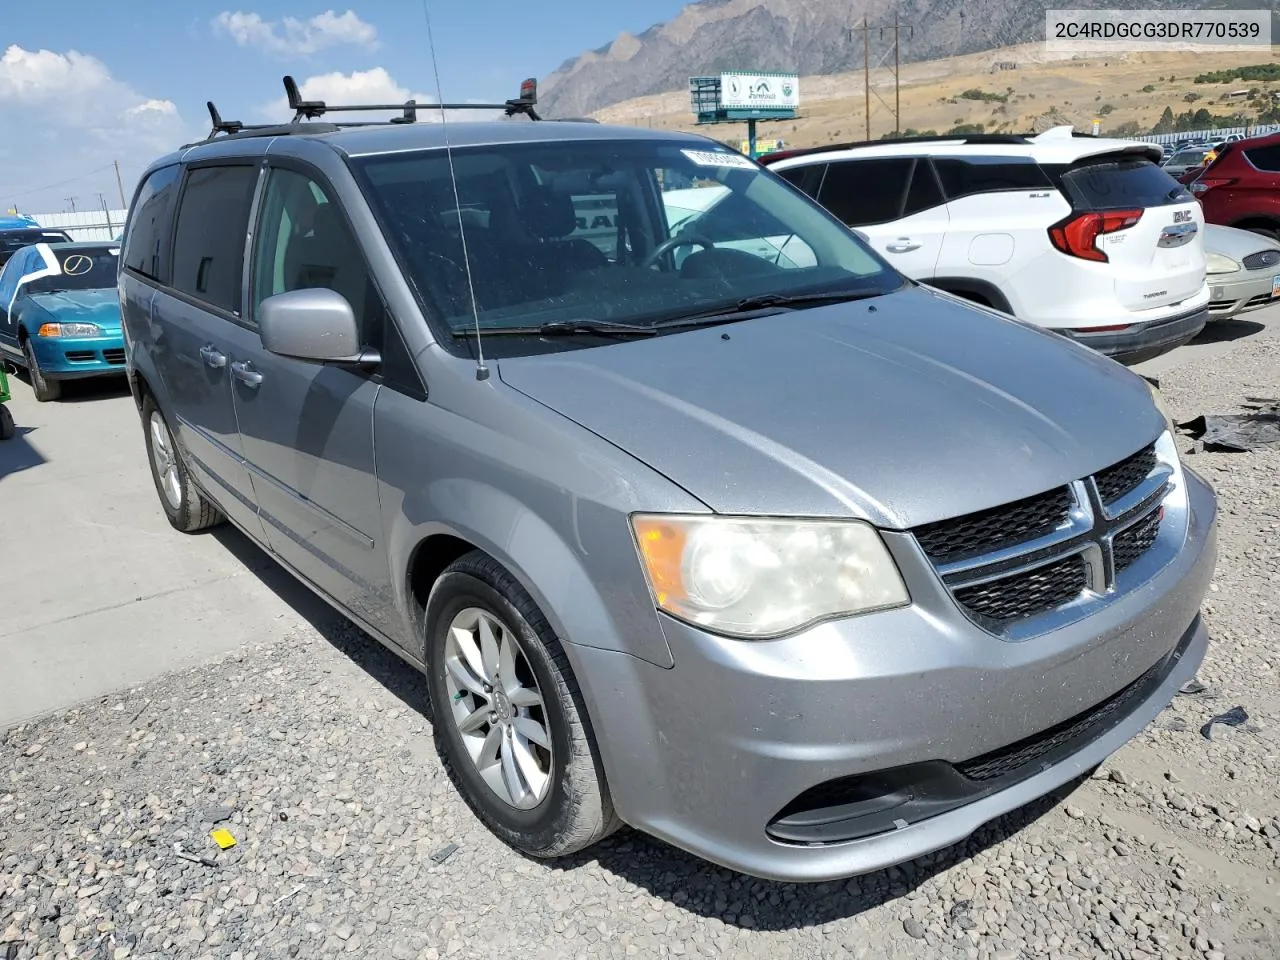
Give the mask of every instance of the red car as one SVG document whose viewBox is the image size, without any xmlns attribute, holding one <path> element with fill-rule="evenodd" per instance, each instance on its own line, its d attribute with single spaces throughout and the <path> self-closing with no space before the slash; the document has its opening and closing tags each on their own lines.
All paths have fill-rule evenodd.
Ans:
<svg viewBox="0 0 1280 960">
<path fill-rule="evenodd" d="M 1280 133 L 1226 143 L 1211 163 L 1201 169 L 1190 185 L 1191 192 L 1200 200 L 1207 222 L 1249 230 L 1280 241 Z"/>
</svg>

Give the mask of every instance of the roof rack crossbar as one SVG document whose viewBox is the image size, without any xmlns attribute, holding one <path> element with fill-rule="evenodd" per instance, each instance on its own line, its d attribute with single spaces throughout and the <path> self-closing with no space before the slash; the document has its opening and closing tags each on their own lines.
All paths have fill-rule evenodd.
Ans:
<svg viewBox="0 0 1280 960">
<path fill-rule="evenodd" d="M 313 120 L 318 119 L 326 114 L 340 112 L 364 112 L 401 111 L 401 115 L 384 122 L 395 124 L 417 122 L 419 110 L 502 110 L 508 116 L 523 114 L 534 120 L 542 119 L 534 108 L 537 102 L 536 81 L 531 78 L 524 81 L 521 86 L 520 96 L 501 103 L 419 103 L 413 98 L 402 103 L 380 104 L 329 104 L 322 100 L 303 100 L 297 84 L 292 76 L 286 75 L 283 80 L 290 109 L 294 111 L 293 123 L 300 123 L 303 119 Z"/>
</svg>

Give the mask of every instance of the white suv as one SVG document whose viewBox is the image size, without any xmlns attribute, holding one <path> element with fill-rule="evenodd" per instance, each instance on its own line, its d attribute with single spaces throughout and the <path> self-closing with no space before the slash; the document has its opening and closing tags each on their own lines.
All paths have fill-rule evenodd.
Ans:
<svg viewBox="0 0 1280 960">
<path fill-rule="evenodd" d="M 1161 150 L 1156 145 L 1073 134 L 1068 126 L 1031 137 L 1004 135 L 911 138 L 780 152 L 763 157 L 761 162 L 864 235 L 887 260 L 909 277 L 1071 337 L 1127 364 L 1167 352 L 1194 337 L 1208 321 L 1203 212 L 1192 194 L 1157 166 Z"/>
</svg>

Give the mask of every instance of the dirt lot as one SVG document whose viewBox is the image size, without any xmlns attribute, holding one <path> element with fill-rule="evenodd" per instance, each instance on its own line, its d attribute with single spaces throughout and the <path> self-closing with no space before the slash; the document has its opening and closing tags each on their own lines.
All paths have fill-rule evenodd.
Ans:
<svg viewBox="0 0 1280 960">
<path fill-rule="evenodd" d="M 1280 954 L 1280 705 L 1276 583 L 1280 576 L 1280 453 L 1205 453 L 1184 437 L 1187 462 L 1215 485 L 1221 499 L 1220 563 L 1205 613 L 1214 640 L 1195 695 L 1179 696 L 1155 723 L 1076 789 L 993 823 L 962 845 L 899 868 L 841 883 L 802 886 L 761 882 L 732 874 L 632 832 L 617 834 L 591 855 L 554 866 L 524 860 L 490 837 L 452 791 L 433 752 L 421 685 L 412 673 L 336 617 L 316 616 L 282 636 L 268 630 L 234 653 L 8 730 L 0 748 L 0 958 L 147 958 L 436 957 L 838 957 L 1033 960 L 1074 958 L 1272 960 Z M 1280 333 L 1244 322 L 1221 331 L 1218 346 L 1160 374 L 1177 417 L 1239 410 L 1247 397 L 1280 397 Z M 1199 732 L 1208 719 L 1239 705 L 1249 714 L 1244 725 Z M 222 852 L 209 837 L 214 825 L 228 829 L 238 844 Z M 179 645 L 189 624 L 174 616 L 167 627 Z"/>
<path fill-rule="evenodd" d="M 978 54 L 901 66 L 901 128 L 944 132 L 959 124 L 984 123 L 986 132 L 1023 132 L 1045 126 L 1047 115 L 1056 123 L 1072 123 L 1077 130 L 1090 131 L 1094 117 L 1101 119 L 1104 134 L 1129 121 L 1151 128 L 1167 106 L 1176 114 L 1204 107 L 1219 116 L 1249 109 L 1226 95 L 1236 90 L 1256 88 L 1265 93 L 1280 92 L 1280 83 L 1194 84 L 1197 73 L 1274 61 L 1277 48 L 1252 52 L 1216 52 L 1210 55 L 1167 52 L 1073 59 L 1046 55 L 1042 44 L 1027 44 Z M 801 110 L 798 120 L 759 124 L 759 137 L 780 137 L 795 147 L 864 139 L 866 130 L 864 75 L 859 69 L 851 73 L 800 78 Z M 697 127 L 691 114 L 687 90 L 633 99 L 601 110 L 596 115 L 601 121 L 698 132 L 720 139 L 746 138 L 745 123 Z M 885 48 L 872 48 L 872 65 L 888 63 L 871 71 L 871 138 L 877 138 L 894 130 L 894 89 L 891 45 L 884 60 Z M 971 89 L 991 96 L 1007 96 L 1007 102 L 965 99 L 959 95 Z M 999 63 L 1017 64 L 1017 69 L 998 69 Z"/>
</svg>

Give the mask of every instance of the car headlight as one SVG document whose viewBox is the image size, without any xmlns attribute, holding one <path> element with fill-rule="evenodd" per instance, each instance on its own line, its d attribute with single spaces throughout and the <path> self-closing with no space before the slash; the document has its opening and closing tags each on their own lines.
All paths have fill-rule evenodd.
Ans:
<svg viewBox="0 0 1280 960">
<path fill-rule="evenodd" d="M 631 519 L 642 563 L 658 609 L 715 633 L 751 639 L 779 636 L 819 620 L 907 605 L 911 599 L 896 565 L 876 530 L 861 521 L 739 518 L 708 515 L 637 515 Z"/>
<path fill-rule="evenodd" d="M 42 337 L 57 338 L 86 338 L 97 337 L 101 335 L 101 330 L 97 325 L 89 323 L 47 323 L 40 326 L 37 334 Z"/>
<path fill-rule="evenodd" d="M 1241 265 L 1236 261 L 1223 255 L 1211 252 L 1206 255 L 1206 270 L 1208 274 L 1223 274 L 1235 272 L 1241 269 Z"/>
</svg>

